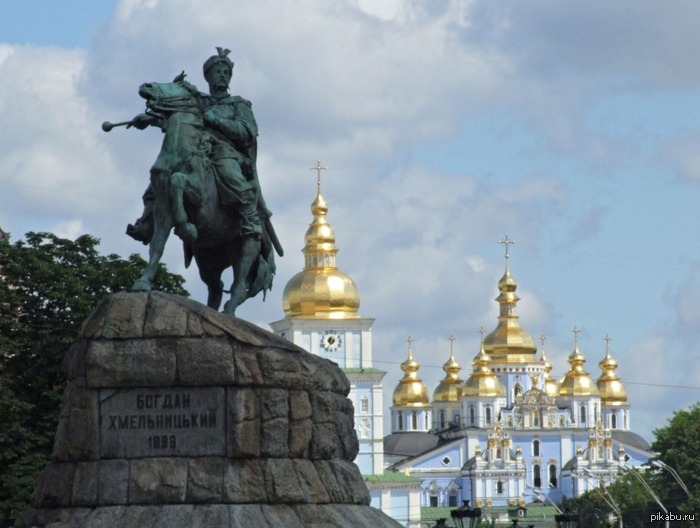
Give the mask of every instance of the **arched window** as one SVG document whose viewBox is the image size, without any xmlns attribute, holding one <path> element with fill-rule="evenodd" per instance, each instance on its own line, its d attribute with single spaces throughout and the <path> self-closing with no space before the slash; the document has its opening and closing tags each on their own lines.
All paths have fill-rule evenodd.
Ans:
<svg viewBox="0 0 700 528">
<path fill-rule="evenodd" d="M 444 429 L 445 427 L 446 419 L 445 421 L 446 415 L 446 414 L 444 410 L 441 410 L 439 416 L 439 425 L 440 429 Z"/>
<path fill-rule="evenodd" d="M 612 429 L 616 429 L 617 427 L 617 415 L 613 413 L 610 417 L 611 421 L 611 427 Z"/>
<path fill-rule="evenodd" d="M 503 489 L 503 483 L 500 479 L 496 484 L 496 492 L 497 494 L 501 494 L 504 492 Z"/>
<path fill-rule="evenodd" d="M 398 411 L 398 430 L 402 431 L 404 428 L 403 411 Z"/>
<path fill-rule="evenodd" d="M 533 440 L 532 447 L 533 456 L 537 456 L 537 457 L 541 456 L 540 451 L 540 441 L 538 440 Z"/>
<path fill-rule="evenodd" d="M 580 424 L 583 425 L 586 423 L 586 409 L 585 405 L 582 404 L 580 407 L 580 411 L 579 415 L 580 419 Z"/>
<path fill-rule="evenodd" d="M 470 405 L 469 408 L 469 417 L 470 425 L 475 425 L 475 409 L 473 405 Z"/>
<path fill-rule="evenodd" d="M 534 465 L 533 468 L 533 486 L 536 488 L 541 488 L 542 483 L 541 480 L 541 469 L 539 465 Z"/>
<path fill-rule="evenodd" d="M 557 488 L 557 474 L 556 467 L 554 464 L 550 464 L 549 469 L 549 486 L 552 488 Z"/>
<path fill-rule="evenodd" d="M 413 411 L 412 414 L 412 419 L 411 426 L 412 430 L 417 430 L 418 428 L 418 418 L 417 411 Z"/>
<path fill-rule="evenodd" d="M 489 424 L 490 426 L 492 417 L 491 414 L 491 409 L 488 405 L 485 409 L 485 421 L 488 426 Z"/>
<path fill-rule="evenodd" d="M 623 417 L 623 428 L 626 430 L 628 427 L 627 423 L 628 415 L 627 417 L 627 412 L 624 412 Z"/>
</svg>

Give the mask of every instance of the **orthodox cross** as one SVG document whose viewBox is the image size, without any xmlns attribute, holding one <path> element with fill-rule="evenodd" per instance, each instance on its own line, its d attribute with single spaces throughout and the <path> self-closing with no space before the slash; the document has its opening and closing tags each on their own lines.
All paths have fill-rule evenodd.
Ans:
<svg viewBox="0 0 700 528">
<path fill-rule="evenodd" d="M 578 335 L 582 330 L 574 326 L 574 327 L 571 331 L 575 336 L 575 347 L 579 346 L 578 345 Z"/>
<path fill-rule="evenodd" d="M 456 338 L 452 335 L 451 334 L 448 338 L 448 339 L 450 342 L 450 348 L 451 356 L 453 356 L 453 346 L 455 339 Z"/>
<path fill-rule="evenodd" d="M 412 351 L 412 344 L 415 340 L 410 336 L 407 336 L 409 337 L 405 340 L 408 342 L 409 348 L 409 356 L 411 355 Z"/>
<path fill-rule="evenodd" d="M 327 166 L 322 166 L 320 159 L 317 159 L 317 163 L 316 166 L 309 167 L 310 170 L 315 170 L 317 173 L 317 185 L 320 190 L 321 180 L 321 171 L 323 170 L 327 170 Z"/>
<path fill-rule="evenodd" d="M 508 259 L 509 257 L 509 247 L 507 247 L 511 244 L 515 244 L 515 241 L 509 239 L 507 234 L 506 233 L 504 240 L 500 241 L 499 240 L 499 244 L 504 244 L 506 249 L 506 251 L 505 258 Z"/>
<path fill-rule="evenodd" d="M 548 339 L 546 335 L 543 333 L 541 333 L 540 337 L 541 345 L 541 349 L 544 350 L 545 345 L 545 341 Z"/>
<path fill-rule="evenodd" d="M 483 344 L 484 338 L 484 336 L 485 330 L 483 326 L 481 326 L 479 330 L 479 332 L 481 336 L 481 341 Z"/>
<path fill-rule="evenodd" d="M 612 339 L 607 333 L 603 340 L 606 341 L 606 353 L 609 353 L 610 342 Z"/>
</svg>

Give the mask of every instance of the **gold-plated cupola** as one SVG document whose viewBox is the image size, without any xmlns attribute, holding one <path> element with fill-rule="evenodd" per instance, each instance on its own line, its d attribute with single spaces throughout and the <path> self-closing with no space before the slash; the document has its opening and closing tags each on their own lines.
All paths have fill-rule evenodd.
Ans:
<svg viewBox="0 0 700 528">
<path fill-rule="evenodd" d="M 401 369 L 405 372 L 404 376 L 397 385 L 393 393 L 393 404 L 396 406 L 423 407 L 429 405 L 429 394 L 427 388 L 424 383 L 418 376 L 418 371 L 421 365 L 412 357 L 412 342 L 414 341 L 409 335 L 408 342 L 408 357 L 401 365 Z"/>
<path fill-rule="evenodd" d="M 516 295 L 517 283 L 510 273 L 509 266 L 509 253 L 508 246 L 515 243 L 506 236 L 504 240 L 500 242 L 506 245 L 506 268 L 503 276 L 498 283 L 499 295 L 496 300 L 499 304 L 498 326 L 484 339 L 484 348 L 493 363 L 533 363 L 537 361 L 536 354 L 536 345 L 532 337 L 520 326 L 516 312 L 516 306 L 520 298 Z"/>
<path fill-rule="evenodd" d="M 433 402 L 459 402 L 463 383 L 463 380 L 458 377 L 461 367 L 454 357 L 454 352 L 453 347 L 455 338 L 451 335 L 449 338 L 450 342 L 450 357 L 447 362 L 443 365 L 443 369 L 447 375 L 440 382 L 434 392 L 433 397 Z"/>
<path fill-rule="evenodd" d="M 336 256 L 338 250 L 335 244 L 335 233 L 326 218 L 328 206 L 321 192 L 320 172 L 323 168 L 318 160 L 317 167 L 311 168 L 318 171 L 317 196 L 311 206 L 313 219 L 305 235 L 305 246 L 302 251 L 305 259 L 304 269 L 289 280 L 283 292 L 283 309 L 287 318 L 294 317 L 329 319 L 358 318 L 360 299 L 359 291 L 350 277 L 336 267 Z"/>
<path fill-rule="evenodd" d="M 557 381 L 550 374 L 553 368 L 552 364 L 547 358 L 545 354 L 545 344 L 546 336 L 543 334 L 540 335 L 541 345 L 541 351 L 540 360 L 544 365 L 545 375 L 544 373 L 543 391 L 549 396 L 555 397 L 559 395 L 559 387 Z"/>
<path fill-rule="evenodd" d="M 570 365 L 570 369 L 564 376 L 560 382 L 559 387 L 559 396 L 590 396 L 599 394 L 597 387 L 588 373 L 582 368 L 586 360 L 579 350 L 578 343 L 578 334 L 581 330 L 575 327 L 572 331 L 575 335 L 574 349 L 567 360 Z"/>
<path fill-rule="evenodd" d="M 462 392 L 462 397 L 496 397 L 505 395 L 505 389 L 497 377 L 489 367 L 490 359 L 485 351 L 483 333 L 479 353 L 474 357 L 473 364 L 473 372 L 463 385 Z"/>
<path fill-rule="evenodd" d="M 610 343 L 611 339 L 607 334 L 605 338 L 606 344 L 606 355 L 604 359 L 600 361 L 598 365 L 601 368 L 602 374 L 596 382 L 597 387 L 601 397 L 601 405 L 615 406 L 624 405 L 627 403 L 627 393 L 625 388 L 615 371 L 618 365 L 617 361 L 613 359 L 610 353 Z"/>
</svg>

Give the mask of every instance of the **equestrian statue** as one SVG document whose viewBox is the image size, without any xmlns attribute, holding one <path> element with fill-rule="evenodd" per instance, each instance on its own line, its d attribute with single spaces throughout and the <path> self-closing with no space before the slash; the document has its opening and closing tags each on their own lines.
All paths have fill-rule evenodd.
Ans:
<svg viewBox="0 0 700 528">
<path fill-rule="evenodd" d="M 140 218 L 127 227 L 127 235 L 149 246 L 149 261 L 142 274 L 131 287 L 131 291 L 149 291 L 171 230 L 183 240 L 186 267 L 195 259 L 202 280 L 208 287 L 208 306 L 218 310 L 225 292 L 221 276 L 225 269 L 233 267 L 233 283 L 223 311 L 234 316 L 237 307 L 247 299 L 270 289 L 275 271 L 274 251 L 282 257 L 283 251 L 270 221 L 270 214 L 262 195 L 256 167 L 258 130 L 249 100 L 228 94 L 233 67 L 227 49 L 217 48 L 217 53 L 204 63 L 203 74 L 209 86 L 209 94 L 201 93 L 180 74 L 170 83 L 146 83 L 140 86 L 138 94 L 146 100 L 146 110 L 130 121 L 119 123 L 103 122 L 102 129 L 108 132 L 117 125 L 142 129 L 154 125 L 162 129 L 164 137 L 160 152 L 150 171 L 150 183 L 143 196 L 144 210 Z"/>
</svg>

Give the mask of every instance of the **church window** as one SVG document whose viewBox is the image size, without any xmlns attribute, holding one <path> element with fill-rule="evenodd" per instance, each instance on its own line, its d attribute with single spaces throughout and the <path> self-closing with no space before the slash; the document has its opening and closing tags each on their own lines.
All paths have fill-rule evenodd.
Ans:
<svg viewBox="0 0 700 528">
<path fill-rule="evenodd" d="M 488 405 L 485 409 L 485 420 L 487 425 L 490 425 L 491 423 L 492 418 L 491 413 L 491 409 Z"/>
<path fill-rule="evenodd" d="M 412 414 L 411 418 L 412 418 L 411 426 L 412 430 L 417 430 L 418 428 L 418 416 L 416 411 L 413 411 Z"/>
<path fill-rule="evenodd" d="M 459 414 L 455 414 L 453 418 L 455 425 L 459 426 L 460 424 L 460 416 Z"/>
<path fill-rule="evenodd" d="M 400 431 L 404 429 L 403 411 L 399 411 L 398 414 L 398 430 L 400 430 Z"/>
<path fill-rule="evenodd" d="M 449 507 L 457 507 L 457 495 L 456 491 L 451 491 L 449 497 Z"/>
<path fill-rule="evenodd" d="M 369 400 L 367 396 L 362 396 L 360 403 L 361 413 L 366 414 L 369 412 Z"/>
<path fill-rule="evenodd" d="M 627 423 L 627 419 L 628 417 L 626 411 L 623 415 L 623 428 L 626 430 L 628 427 Z"/>
<path fill-rule="evenodd" d="M 440 429 L 444 429 L 445 428 L 446 420 L 446 414 L 444 410 L 441 410 L 439 416 L 439 425 Z"/>
<path fill-rule="evenodd" d="M 580 423 L 581 425 L 585 425 L 586 421 L 586 409 L 585 405 L 581 405 L 580 407 L 580 411 L 579 415 L 580 419 Z"/>
<path fill-rule="evenodd" d="M 535 427 L 539 427 L 540 425 L 540 416 L 539 411 L 535 410 L 537 411 L 533 411 L 533 426 Z"/>
<path fill-rule="evenodd" d="M 533 468 L 533 486 L 536 488 L 541 488 L 542 484 L 541 479 L 541 469 L 539 465 L 534 465 Z"/>
<path fill-rule="evenodd" d="M 470 405 L 469 408 L 469 417 L 470 425 L 475 425 L 475 409 L 473 405 Z"/>
<path fill-rule="evenodd" d="M 599 409 L 598 404 L 594 404 L 594 421 L 597 422 L 599 421 Z"/>
<path fill-rule="evenodd" d="M 610 417 L 611 421 L 611 427 L 612 429 L 616 429 L 617 427 L 617 415 L 613 413 Z"/>
<path fill-rule="evenodd" d="M 557 474 L 556 467 L 554 464 L 550 464 L 549 469 L 549 487 L 552 488 L 557 488 Z"/>
<path fill-rule="evenodd" d="M 425 430 L 429 430 L 430 428 L 430 421 L 431 417 L 430 413 L 426 412 L 425 415 L 425 421 L 424 428 Z"/>
<path fill-rule="evenodd" d="M 503 489 L 503 483 L 500 479 L 496 484 L 496 493 L 501 494 L 504 492 Z"/>
<path fill-rule="evenodd" d="M 496 459 L 500 460 L 502 457 L 502 451 L 500 447 L 499 446 L 496 450 Z"/>
<path fill-rule="evenodd" d="M 450 457 L 449 456 L 445 456 L 441 461 L 441 462 L 443 465 L 444 466 L 448 466 L 451 462 L 452 461 Z"/>
<path fill-rule="evenodd" d="M 438 507 L 438 499 L 437 495 L 431 495 L 430 498 L 430 507 Z"/>
<path fill-rule="evenodd" d="M 534 440 L 532 444 L 533 450 L 532 448 L 533 454 L 533 456 L 541 456 L 540 449 L 540 441 L 538 440 Z"/>
</svg>

